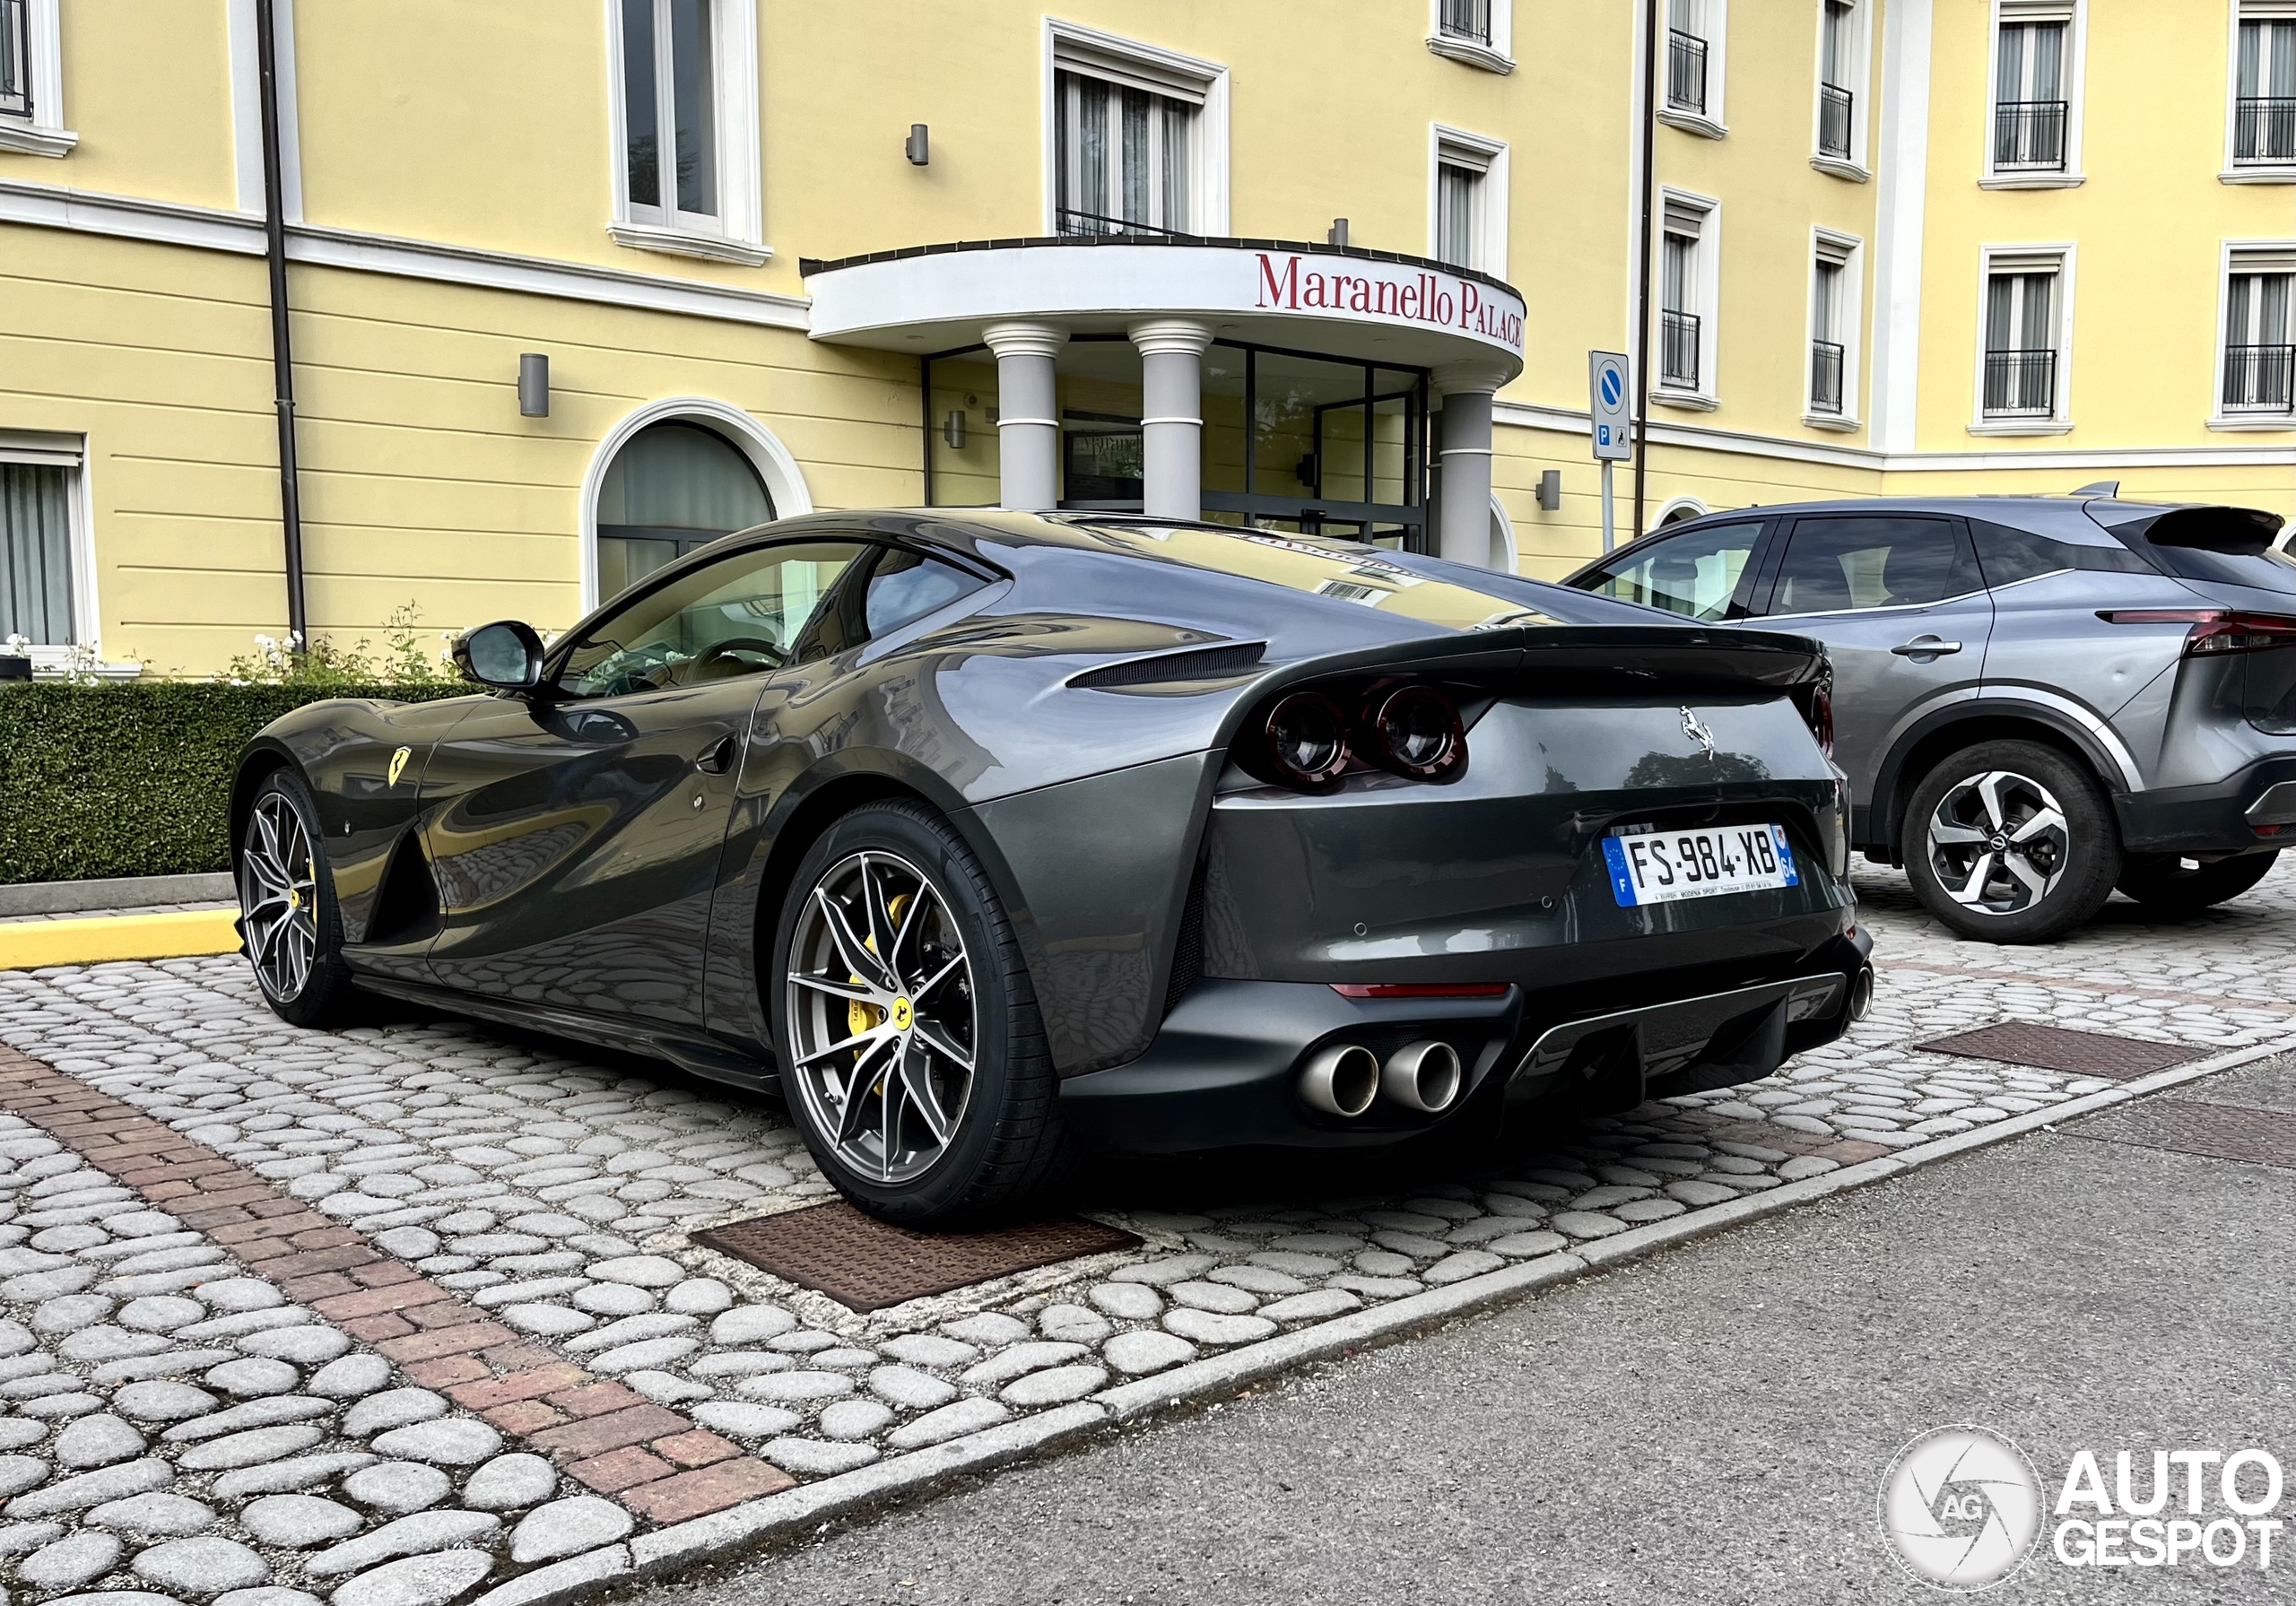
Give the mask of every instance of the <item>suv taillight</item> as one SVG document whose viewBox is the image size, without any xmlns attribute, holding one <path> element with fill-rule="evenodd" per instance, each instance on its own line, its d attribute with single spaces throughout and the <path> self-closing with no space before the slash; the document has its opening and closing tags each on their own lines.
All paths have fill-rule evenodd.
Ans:
<svg viewBox="0 0 2296 1606">
<path fill-rule="evenodd" d="M 2246 652 L 2296 646 L 2296 618 L 2218 609 L 2154 609 L 2147 610 L 2100 610 L 2099 618 L 2114 624 L 2185 624 L 2189 626 L 2183 654 L 2193 656 Z"/>
</svg>

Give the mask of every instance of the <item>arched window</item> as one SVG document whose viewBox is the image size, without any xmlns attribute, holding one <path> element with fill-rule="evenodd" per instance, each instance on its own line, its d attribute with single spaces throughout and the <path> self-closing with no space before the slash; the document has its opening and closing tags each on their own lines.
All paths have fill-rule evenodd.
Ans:
<svg viewBox="0 0 2296 1606">
<path fill-rule="evenodd" d="M 773 500 L 748 458 L 719 434 L 694 423 L 670 420 L 642 428 L 617 452 L 600 485 L 596 515 L 598 595 L 606 600 L 683 553 L 734 531 L 774 519 Z"/>
</svg>

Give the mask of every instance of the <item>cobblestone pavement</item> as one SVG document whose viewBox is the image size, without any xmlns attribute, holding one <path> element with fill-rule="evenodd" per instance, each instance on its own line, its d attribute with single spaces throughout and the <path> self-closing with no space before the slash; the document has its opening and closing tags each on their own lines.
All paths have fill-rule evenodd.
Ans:
<svg viewBox="0 0 2296 1606">
<path fill-rule="evenodd" d="M 1425 1179 L 1372 1196 L 1232 1200 L 1225 1193 L 1086 1202 L 1149 1245 L 860 1316 L 690 1242 L 689 1230 L 829 1196 L 787 1121 L 763 1101 L 449 1019 L 326 1035 L 289 1029 L 263 1008 L 239 959 L 221 957 L 0 974 L 0 1571 L 14 1604 L 78 1597 L 88 1606 L 309 1606 L 319 1595 L 346 1606 L 519 1606 L 627 1573 L 651 1536 L 739 1504 L 1048 1410 L 1072 1409 L 1129 1378 L 2074 1098 L 2106 1082 L 1918 1050 L 1918 1042 L 2002 1019 L 2034 1020 L 2220 1050 L 2296 1040 L 2296 882 L 2277 876 L 2227 910 L 2163 925 L 2118 904 L 2090 931 L 2048 950 L 1957 943 L 1919 914 L 1898 876 L 1859 872 L 1883 975 L 1874 1011 L 1841 1042 L 1752 1087 L 1674 1100 L 1559 1131 L 1550 1150 L 1503 1172 Z"/>
</svg>

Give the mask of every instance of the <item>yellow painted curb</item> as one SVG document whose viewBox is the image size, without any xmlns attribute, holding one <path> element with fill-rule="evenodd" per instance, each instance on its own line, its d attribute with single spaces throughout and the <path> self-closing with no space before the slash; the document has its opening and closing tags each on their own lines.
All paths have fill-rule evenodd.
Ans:
<svg viewBox="0 0 2296 1606">
<path fill-rule="evenodd" d="M 0 968 L 28 968 L 128 959 L 144 959 L 234 952 L 241 949 L 233 910 L 229 908 L 145 915 L 0 923 Z"/>
</svg>

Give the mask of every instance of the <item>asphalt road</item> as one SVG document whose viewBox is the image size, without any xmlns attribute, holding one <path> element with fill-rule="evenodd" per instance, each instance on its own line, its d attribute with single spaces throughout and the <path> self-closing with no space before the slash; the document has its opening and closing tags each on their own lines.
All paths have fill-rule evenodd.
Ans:
<svg viewBox="0 0 2296 1606">
<path fill-rule="evenodd" d="M 1947 1597 L 1902 1573 L 1878 1535 L 1875 1495 L 1891 1457 L 1911 1437 L 1943 1423 L 1982 1423 L 2021 1443 L 2051 1498 L 2074 1451 L 2121 1449 L 2269 1447 L 2291 1468 L 2283 1517 L 2296 1513 L 2296 1311 L 2290 1234 L 2296 1172 L 2099 1140 L 2116 1129 L 2110 1115 L 1952 1161 L 1557 1290 L 1526 1304 L 1321 1368 L 824 1534 L 783 1552 L 718 1567 L 645 1593 L 647 1606 L 807 1606 L 852 1602 L 1722 1602 L 1938 1601 Z M 1984 1598 L 2007 1602 L 2283 1600 L 2296 1593 L 2296 1532 L 2274 1569 L 2069 1569 L 2044 1555 Z M 2296 1110 L 2296 1063 L 2226 1075 L 2181 1096 Z"/>
</svg>

